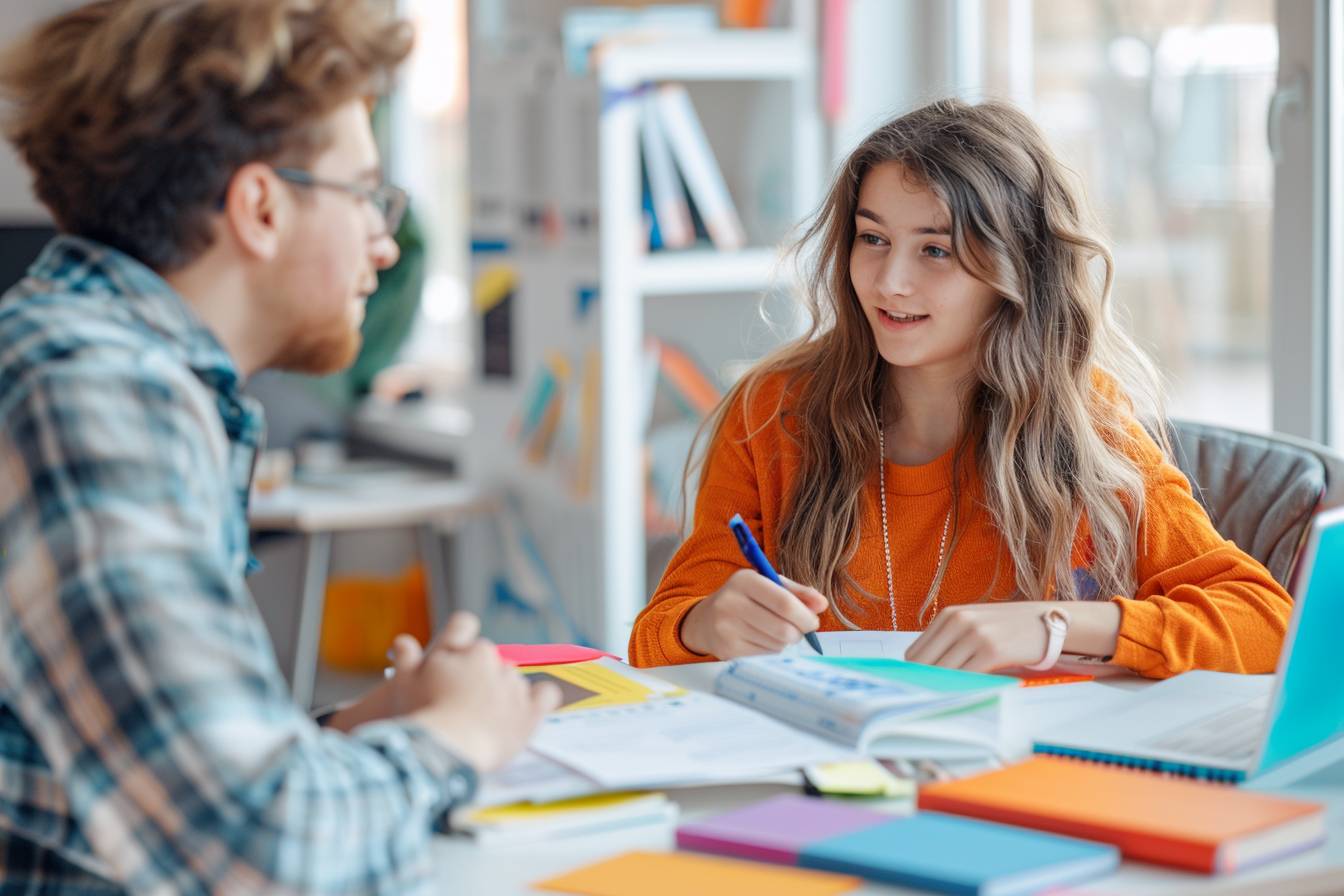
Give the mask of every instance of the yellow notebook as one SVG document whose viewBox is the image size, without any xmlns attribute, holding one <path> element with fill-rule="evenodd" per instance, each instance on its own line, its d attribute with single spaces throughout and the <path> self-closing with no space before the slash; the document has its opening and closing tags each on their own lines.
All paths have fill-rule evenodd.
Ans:
<svg viewBox="0 0 1344 896">
<path fill-rule="evenodd" d="M 592 833 L 617 827 L 624 829 L 643 824 L 672 824 L 678 816 L 677 806 L 659 792 L 622 792 L 587 796 L 541 804 L 520 803 L 477 809 L 454 814 L 451 825 L 454 832 L 468 834 L 484 845 L 509 844 L 553 839 L 562 836 Z"/>
</svg>

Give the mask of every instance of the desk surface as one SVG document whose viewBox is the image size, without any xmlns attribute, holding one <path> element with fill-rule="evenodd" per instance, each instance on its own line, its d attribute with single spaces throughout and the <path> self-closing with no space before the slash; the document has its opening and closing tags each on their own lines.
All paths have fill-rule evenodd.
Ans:
<svg viewBox="0 0 1344 896">
<path fill-rule="evenodd" d="M 1217 894 L 1223 896 L 1318 894 L 1344 894 L 1344 762 L 1275 792 L 1327 803 L 1328 840 L 1321 849 L 1244 873 L 1216 877 L 1182 872 L 1136 862 L 1124 862 L 1116 873 L 1074 888 L 1055 891 L 1060 896 L 1154 896 L 1158 894 Z M 551 842 L 502 847 L 479 847 L 469 840 L 453 837 L 437 837 L 435 852 L 439 891 L 488 894 L 495 896 L 543 892 L 531 888 L 532 883 L 632 849 L 667 851 L 675 848 L 674 825 L 643 825 L 620 832 L 561 838 Z M 797 788 L 779 784 L 756 784 L 666 790 L 680 808 L 683 822 L 764 799 L 782 792 L 797 792 Z M 673 669 L 653 670 L 686 687 L 706 688 L 719 664 L 701 664 Z M 857 894 L 899 894 L 925 892 L 868 883 Z M 1139 679 L 1115 680 L 1110 686 L 1127 690 L 1144 686 Z"/>
<path fill-rule="evenodd" d="M 416 525 L 483 511 L 491 505 L 491 497 L 475 484 L 414 469 L 383 464 L 355 466 L 326 473 L 320 481 L 297 481 L 273 492 L 253 495 L 249 507 L 249 524 L 253 530 L 316 531 L 339 531 Z"/>
</svg>

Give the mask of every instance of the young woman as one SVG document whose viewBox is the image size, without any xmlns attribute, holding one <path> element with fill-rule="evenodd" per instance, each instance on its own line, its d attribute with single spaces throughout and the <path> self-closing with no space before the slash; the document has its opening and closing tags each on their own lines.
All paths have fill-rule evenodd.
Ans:
<svg viewBox="0 0 1344 896">
<path fill-rule="evenodd" d="M 1262 566 L 1218 534 L 1164 448 L 1156 377 L 1141 352 L 1113 323 L 1110 310 L 1111 256 L 1089 229 L 1081 196 L 1033 123 L 1010 105 L 945 100 L 909 113 L 877 129 L 850 155 L 801 245 L 817 248 L 809 289 L 812 330 L 757 366 L 729 393 L 709 424 L 712 435 L 700 482 L 692 533 L 671 562 L 652 601 L 637 620 L 629 647 L 632 663 L 650 666 L 778 651 L 816 628 L 924 630 L 907 654 L 911 660 L 973 670 L 1052 665 L 1061 652 L 1106 657 L 1143 675 L 1161 678 L 1194 668 L 1250 672 L 1273 671 L 1290 611 L 1290 598 Z M 780 587 L 746 567 L 726 520 L 741 512 L 787 583 Z"/>
</svg>

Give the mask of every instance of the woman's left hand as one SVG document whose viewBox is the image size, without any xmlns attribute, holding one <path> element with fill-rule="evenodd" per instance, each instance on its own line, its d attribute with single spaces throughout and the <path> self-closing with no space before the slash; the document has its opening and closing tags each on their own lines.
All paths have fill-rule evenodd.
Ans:
<svg viewBox="0 0 1344 896">
<path fill-rule="evenodd" d="M 905 653 L 908 661 L 981 672 L 1036 664 L 1043 659 L 1048 641 L 1048 634 L 1042 616 L 1050 608 L 1062 608 L 1071 618 L 1064 646 L 1066 652 L 1105 655 L 1113 653 L 1120 622 L 1120 609 L 1111 601 L 1097 602 L 1012 601 L 961 605 L 945 608 Z"/>
</svg>

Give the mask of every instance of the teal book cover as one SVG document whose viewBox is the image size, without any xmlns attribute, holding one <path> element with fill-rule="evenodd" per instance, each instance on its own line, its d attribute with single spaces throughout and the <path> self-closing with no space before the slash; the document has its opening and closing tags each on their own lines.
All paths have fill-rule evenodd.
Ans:
<svg viewBox="0 0 1344 896">
<path fill-rule="evenodd" d="M 1020 896 L 1105 875 L 1117 867 L 1120 855 L 1114 846 L 933 812 L 921 813 L 807 844 L 799 852 L 799 866 L 856 875 L 870 880 L 966 896 Z"/>
</svg>

